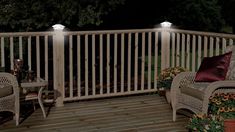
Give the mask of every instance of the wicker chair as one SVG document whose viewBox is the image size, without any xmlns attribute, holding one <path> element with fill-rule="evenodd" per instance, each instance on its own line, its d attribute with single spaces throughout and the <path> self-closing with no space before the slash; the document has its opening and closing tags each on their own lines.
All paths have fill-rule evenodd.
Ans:
<svg viewBox="0 0 235 132">
<path fill-rule="evenodd" d="M 234 75 L 235 69 L 235 52 L 233 52 L 230 64 L 228 74 L 227 72 L 227 78 L 223 81 L 217 81 L 209 83 L 205 82 L 196 82 L 194 81 L 196 73 L 197 72 L 183 72 L 177 75 L 173 80 L 171 88 L 171 103 L 173 111 L 173 121 L 177 120 L 176 119 L 176 114 L 177 110 L 182 109 L 186 109 L 190 110 L 196 114 L 199 113 L 203 113 L 207 114 L 209 101 L 210 96 L 216 93 L 226 93 L 230 92 L 235 93 L 235 73 Z"/>
<path fill-rule="evenodd" d="M 0 98 L 0 111 L 9 111 L 14 113 L 16 122 L 16 125 L 19 125 L 19 111 L 20 113 L 19 104 L 19 91 L 18 82 L 15 76 L 9 73 L 1 72 L 0 73 L 0 89 L 1 93 Z"/>
</svg>

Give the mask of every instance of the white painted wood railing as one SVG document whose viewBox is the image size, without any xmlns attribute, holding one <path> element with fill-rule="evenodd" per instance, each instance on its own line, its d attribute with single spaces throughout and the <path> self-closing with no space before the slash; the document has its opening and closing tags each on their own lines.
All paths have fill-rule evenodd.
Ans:
<svg viewBox="0 0 235 132">
<path fill-rule="evenodd" d="M 181 66 L 186 68 L 192 71 L 196 71 L 200 65 L 202 58 L 208 56 L 218 55 L 224 53 L 225 46 L 234 44 L 235 35 L 230 34 L 212 33 L 173 29 L 164 29 L 158 28 L 156 29 L 120 30 L 96 31 L 68 31 L 60 33 L 54 32 L 35 32 L 13 33 L 0 33 L 1 62 L 1 67 L 6 67 L 7 70 L 13 69 L 13 63 L 14 59 L 19 58 L 23 59 L 25 64 L 29 65 L 29 70 L 35 71 L 37 76 L 45 79 L 49 81 L 49 90 L 54 90 L 57 97 L 57 106 L 62 106 L 64 101 L 68 101 L 106 97 L 144 93 L 157 91 L 157 76 L 160 72 L 160 70 L 168 67 Z"/>
<path fill-rule="evenodd" d="M 231 34 L 214 33 L 206 32 L 202 32 L 183 30 L 170 29 L 168 31 L 170 38 L 170 44 L 169 52 L 167 52 L 171 54 L 167 54 L 169 59 L 167 63 L 169 64 L 166 67 L 182 66 L 191 71 L 197 71 L 200 65 L 203 58 L 204 57 L 209 57 L 221 54 L 225 52 L 225 50 L 226 46 L 230 45 L 234 45 L 235 39 L 235 35 Z"/>
<path fill-rule="evenodd" d="M 157 29 L 144 29 L 142 30 L 127 30 L 105 31 L 96 31 L 74 32 L 65 32 L 65 53 L 65 63 L 68 64 L 64 69 L 69 69 L 65 76 L 65 87 L 64 100 L 67 101 L 77 99 L 85 99 L 101 97 L 108 97 L 112 96 L 125 95 L 149 92 L 153 92 L 157 90 L 157 85 L 156 76 L 158 72 L 158 56 L 159 35 L 161 30 Z"/>
<path fill-rule="evenodd" d="M 14 64 L 14 59 L 19 59 L 17 58 L 23 59 L 24 63 L 24 64 L 28 66 L 28 70 L 32 70 L 36 72 L 36 77 L 44 77 L 47 81 L 49 76 L 49 72 L 48 65 L 49 67 L 49 62 L 48 58 L 50 58 L 50 56 L 49 52 L 50 52 L 52 48 L 52 44 L 51 43 L 49 47 L 49 40 L 50 42 L 54 33 L 55 32 L 24 32 L 20 33 L 0 33 L 1 45 L 1 67 L 5 67 L 6 70 L 7 68 L 9 73 L 13 68 Z"/>
</svg>

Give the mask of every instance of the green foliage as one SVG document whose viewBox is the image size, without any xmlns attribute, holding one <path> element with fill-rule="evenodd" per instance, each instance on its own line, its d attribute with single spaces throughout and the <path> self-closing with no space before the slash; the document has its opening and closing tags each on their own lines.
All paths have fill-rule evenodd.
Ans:
<svg viewBox="0 0 235 132">
<path fill-rule="evenodd" d="M 158 83 L 157 84 L 158 88 L 165 88 L 169 89 L 171 88 L 171 84 L 175 76 L 180 73 L 183 72 L 187 71 L 185 68 L 181 67 L 169 67 L 171 68 L 167 68 L 163 70 L 162 70 L 158 78 L 156 79 L 158 79 Z"/>
<path fill-rule="evenodd" d="M 230 118 L 234 118 L 235 120 L 235 94 L 229 93 L 223 94 L 225 93 L 220 93 L 222 94 L 217 94 L 214 96 L 210 97 L 209 112 L 212 114 L 216 114 L 220 115 L 225 118 L 227 119 Z"/>
<path fill-rule="evenodd" d="M 220 116 L 212 115 L 207 115 L 209 116 L 202 114 L 197 114 L 199 115 L 194 115 L 193 118 L 190 119 L 190 123 L 187 126 L 187 128 L 194 132 L 223 132 L 224 128 L 223 124 L 223 120 Z"/>
<path fill-rule="evenodd" d="M 235 0 L 220 0 L 220 4 L 222 5 L 222 14 L 225 20 L 226 20 L 226 24 L 231 25 L 229 26 L 233 26 L 233 33 L 235 33 L 235 16 L 234 14 L 235 10 L 234 6 L 235 4 Z"/>
<path fill-rule="evenodd" d="M 233 93 L 225 93 L 227 94 L 222 93 L 220 94 L 216 94 L 213 96 L 211 96 L 209 100 L 210 100 L 208 111 L 209 115 L 201 114 L 193 115 L 193 116 L 190 120 L 189 124 L 186 127 L 193 131 L 202 131 L 215 132 L 213 131 L 219 132 L 223 132 L 224 125 L 223 127 L 224 118 L 225 119 L 235 119 L 235 94 Z"/>
<path fill-rule="evenodd" d="M 42 30 L 46 30 L 52 25 L 58 23 L 64 24 L 67 28 L 74 29 L 88 25 L 98 25 L 102 23 L 102 16 L 107 15 L 111 11 L 115 9 L 120 5 L 124 4 L 124 0 L 111 0 L 107 1 L 103 0 L 58 0 L 39 0 L 41 1 L 35 0 L 0 0 L 0 22 L 1 30 L 6 31 L 23 31 Z"/>
<path fill-rule="evenodd" d="M 181 27 L 191 29 L 189 30 L 197 29 L 195 30 L 214 31 L 219 31 L 221 30 L 223 25 L 224 25 L 224 20 L 221 15 L 221 5 L 219 5 L 218 0 L 171 0 L 171 3 L 174 4 L 173 6 L 172 4 L 170 9 L 169 7 L 168 19 L 176 25 Z M 176 4 L 173 3 L 178 3 Z"/>
</svg>

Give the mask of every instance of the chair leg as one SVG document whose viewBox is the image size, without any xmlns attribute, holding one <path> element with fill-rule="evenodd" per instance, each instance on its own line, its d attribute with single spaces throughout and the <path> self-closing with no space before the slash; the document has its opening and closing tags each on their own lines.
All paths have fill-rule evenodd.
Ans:
<svg viewBox="0 0 235 132">
<path fill-rule="evenodd" d="M 173 120 L 175 123 L 176 119 L 176 111 L 173 107 Z"/>
<path fill-rule="evenodd" d="M 15 113 L 16 126 L 20 125 L 19 124 L 19 113 Z"/>
<path fill-rule="evenodd" d="M 15 116 L 16 126 L 20 125 L 19 124 L 20 118 L 20 108 L 19 99 L 16 100 L 19 100 L 15 102 L 15 113 L 14 111 L 15 115 L 14 118 Z"/>
</svg>

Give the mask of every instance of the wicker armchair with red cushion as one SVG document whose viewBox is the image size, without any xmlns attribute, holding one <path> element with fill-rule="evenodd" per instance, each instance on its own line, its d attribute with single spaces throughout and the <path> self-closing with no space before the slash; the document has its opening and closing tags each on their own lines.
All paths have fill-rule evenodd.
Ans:
<svg viewBox="0 0 235 132">
<path fill-rule="evenodd" d="M 220 92 L 226 93 L 230 92 L 235 93 L 235 78 L 233 73 L 235 73 L 235 48 L 227 47 L 228 51 L 224 54 L 218 56 L 208 57 L 204 58 L 197 72 L 183 72 L 177 75 L 174 79 L 171 86 L 171 103 L 173 111 L 173 121 L 177 120 L 176 119 L 176 114 L 177 110 L 182 109 L 186 109 L 190 110 L 196 114 L 199 113 L 203 113 L 207 114 L 209 101 L 210 96 L 216 93 L 222 93 Z"/>
</svg>

